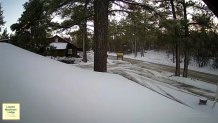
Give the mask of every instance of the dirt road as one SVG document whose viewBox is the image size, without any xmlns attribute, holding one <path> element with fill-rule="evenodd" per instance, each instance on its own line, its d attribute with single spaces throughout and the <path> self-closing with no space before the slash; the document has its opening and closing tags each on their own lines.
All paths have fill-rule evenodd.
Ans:
<svg viewBox="0 0 218 123">
<path fill-rule="evenodd" d="M 121 75 L 122 76 L 139 84 L 155 92 L 173 100 L 188 106 L 187 102 L 185 102 L 181 99 L 182 98 L 175 93 L 186 94 L 194 96 L 199 97 L 201 97 L 202 96 L 212 100 L 214 99 L 214 97 L 216 89 L 216 85 L 218 78 L 218 76 L 216 75 L 209 74 L 190 70 L 189 72 L 189 79 L 184 82 L 184 78 L 180 77 L 176 78 L 173 75 L 175 67 L 152 63 L 126 58 L 125 57 L 123 61 L 119 60 L 118 59 L 117 61 L 115 56 L 108 56 L 108 59 L 112 60 L 110 62 L 109 60 L 108 67 L 108 72 Z M 88 63 L 90 64 L 86 64 L 76 65 L 77 66 L 86 69 L 94 70 L 93 69 L 93 63 Z M 199 80 L 204 82 L 196 82 L 195 79 Z M 193 78 L 193 81 L 190 79 L 191 78 Z M 179 80 L 182 79 L 181 81 Z"/>
<path fill-rule="evenodd" d="M 124 58 L 123 60 L 128 62 L 134 65 L 139 66 L 139 67 L 148 69 L 153 70 L 160 72 L 165 71 L 169 72 L 174 73 L 175 69 L 175 67 L 164 65 L 152 63 L 139 60 L 132 59 L 128 58 Z M 189 70 L 188 76 L 191 78 L 192 78 L 206 82 L 208 82 L 214 84 L 218 83 L 218 75 L 214 75 L 206 73 L 199 72 L 197 71 Z M 117 58 L 114 56 L 108 56 L 109 59 L 115 60 Z M 181 69 L 181 74 L 183 70 L 184 69 Z"/>
</svg>

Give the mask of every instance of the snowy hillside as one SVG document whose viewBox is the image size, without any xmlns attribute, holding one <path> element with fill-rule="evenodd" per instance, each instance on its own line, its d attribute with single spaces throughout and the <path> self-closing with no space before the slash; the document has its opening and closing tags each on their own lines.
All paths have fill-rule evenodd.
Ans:
<svg viewBox="0 0 218 123">
<path fill-rule="evenodd" d="M 146 123 L 144 122 L 153 123 L 217 123 L 218 118 L 211 115 L 201 113 L 158 94 L 142 86 L 124 78 L 118 75 L 106 73 L 100 73 L 82 69 L 46 58 L 6 43 L 0 43 L 0 103 L 11 102 L 16 102 L 21 104 L 21 120 L 17 123 Z"/>
</svg>

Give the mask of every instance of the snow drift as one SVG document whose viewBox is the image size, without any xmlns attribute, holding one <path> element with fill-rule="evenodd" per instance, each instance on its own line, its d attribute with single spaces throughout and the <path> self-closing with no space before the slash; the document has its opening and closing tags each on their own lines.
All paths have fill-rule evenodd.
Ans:
<svg viewBox="0 0 218 123">
<path fill-rule="evenodd" d="M 187 122 L 190 123 L 216 123 L 218 119 L 214 117 L 195 111 L 190 108 L 157 94 L 148 89 L 122 77 L 121 76 L 107 73 L 101 73 L 85 70 L 50 59 L 30 52 L 6 43 L 0 43 L 0 103 L 15 102 L 20 103 L 21 107 L 21 120 L 17 123 L 146 123 L 144 122 L 153 123 L 183 123 Z"/>
</svg>

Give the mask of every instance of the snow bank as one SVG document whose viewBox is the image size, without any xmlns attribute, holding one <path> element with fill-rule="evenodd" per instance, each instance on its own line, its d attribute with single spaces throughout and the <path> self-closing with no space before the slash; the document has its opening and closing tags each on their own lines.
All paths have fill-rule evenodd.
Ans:
<svg viewBox="0 0 218 123">
<path fill-rule="evenodd" d="M 152 123 L 186 123 L 184 122 L 193 123 L 216 123 L 218 118 L 199 113 L 187 107 L 155 93 L 146 88 L 124 78 L 118 75 L 88 71 L 41 56 L 5 43 L 0 43 L 0 103 L 9 102 L 17 102 L 21 104 L 21 120 L 15 122 L 22 123 L 143 123 L 147 122 Z"/>
</svg>

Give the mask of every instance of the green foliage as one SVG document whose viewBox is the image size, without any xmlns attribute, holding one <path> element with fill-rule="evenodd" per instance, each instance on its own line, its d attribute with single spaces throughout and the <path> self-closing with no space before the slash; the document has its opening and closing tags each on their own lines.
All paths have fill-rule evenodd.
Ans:
<svg viewBox="0 0 218 123">
<path fill-rule="evenodd" d="M 81 25 L 85 21 L 93 20 L 93 14 L 94 16 L 93 7 L 93 1 L 91 0 L 54 0 L 51 0 L 47 1 L 47 2 L 50 14 L 59 15 L 63 20 L 63 22 L 61 23 L 57 23 L 55 22 L 51 23 L 51 26 L 55 29 L 67 29 L 77 25 L 77 26 Z M 84 6 L 86 5 L 87 7 Z"/>
<path fill-rule="evenodd" d="M 3 33 L 1 34 L 0 39 L 9 39 L 9 35 L 7 31 L 7 29 L 4 29 Z"/>
<path fill-rule="evenodd" d="M 109 0 L 110 2 L 108 10 L 111 15 L 116 16 L 116 10 L 111 6 L 115 5 L 120 6 L 119 12 L 125 12 L 125 17 L 119 21 L 115 20 L 111 20 L 109 23 L 108 38 L 107 46 L 109 51 L 118 52 L 130 53 L 134 51 L 135 45 L 137 45 L 136 50 L 139 51 L 146 49 L 165 50 L 172 53 L 175 51 L 176 42 L 180 43 L 181 54 L 187 50 L 190 51 L 189 55 L 195 59 L 199 64 L 199 66 L 204 66 L 212 60 L 214 61 L 214 66 L 216 66 L 218 57 L 218 42 L 217 26 L 213 21 L 214 16 L 205 6 L 205 5 L 194 1 L 174 0 L 176 18 L 173 18 L 171 2 L 167 0 L 162 1 L 150 0 L 152 1 L 144 0 L 140 1 L 132 0 L 126 0 L 122 1 L 114 0 Z M 93 22 L 94 10 L 94 0 L 31 0 L 24 5 L 25 10 L 18 22 L 18 23 L 12 25 L 11 29 L 15 31 L 15 35 L 12 38 L 15 44 L 35 52 L 41 52 L 46 45 L 45 42 L 46 35 L 48 35 L 51 28 L 56 29 L 68 29 L 76 25 L 80 28 L 69 33 L 73 39 L 78 47 L 83 47 L 84 36 L 88 40 L 85 42 L 87 50 L 94 47 L 94 43 L 92 41 L 93 34 L 89 33 L 87 30 L 87 22 Z M 59 23 L 51 22 L 51 18 L 57 15 L 61 16 L 63 22 Z M 194 12 L 186 14 L 185 13 L 184 8 L 191 8 Z M 1 15 L 0 17 L 0 26 L 1 24 Z M 186 15 L 189 17 L 186 20 Z M 88 36 L 85 35 L 88 32 Z"/>
<path fill-rule="evenodd" d="M 46 47 L 48 44 L 47 40 L 46 42 L 46 37 L 50 30 L 47 24 L 50 18 L 47 16 L 45 6 L 45 1 L 43 0 L 30 0 L 30 1 L 25 3 L 24 6 L 24 11 L 20 18 L 19 17 L 18 23 L 11 25 L 11 30 L 16 32 L 15 33 L 15 34 L 12 38 L 14 44 L 29 50 L 37 53 L 42 54 L 45 52 Z"/>
<path fill-rule="evenodd" d="M 129 13 L 128 13 L 127 17 L 118 22 L 114 20 L 112 20 L 109 24 L 109 50 L 108 48 L 109 51 L 120 52 L 129 53 L 133 52 L 135 43 L 136 40 L 136 47 L 138 51 L 143 49 L 145 48 L 149 49 L 151 45 L 152 42 L 153 44 L 156 40 L 157 42 L 157 36 L 155 36 L 156 30 L 155 24 L 156 25 L 155 19 L 156 19 L 152 14 L 145 11 L 142 8 L 133 6 L 129 6 L 129 9 L 133 11 Z"/>
<path fill-rule="evenodd" d="M 138 47 L 137 48 L 137 52 L 142 47 L 146 49 L 165 50 L 172 53 L 175 49 L 175 45 L 176 41 L 180 41 L 180 45 L 181 55 L 188 49 L 189 51 L 189 56 L 194 58 L 201 68 L 206 65 L 212 60 L 214 68 L 216 68 L 218 59 L 218 38 L 217 27 L 213 21 L 213 14 L 209 10 L 205 9 L 205 5 L 204 5 L 191 1 L 184 3 L 183 0 L 174 1 L 175 6 L 177 18 L 175 21 L 172 17 L 171 8 L 168 1 L 164 1 L 155 5 L 159 11 L 159 17 L 154 16 L 147 11 L 145 11 L 139 7 L 133 6 L 129 6 L 129 12 L 126 18 L 120 21 L 112 20 L 109 25 L 109 33 L 108 40 L 109 38 L 108 50 L 114 52 L 121 51 L 125 53 L 131 53 L 134 49 L 134 35 L 136 38 Z M 192 8 L 194 11 L 190 17 L 186 21 L 184 18 L 183 7 L 184 5 L 189 8 Z M 188 26 L 188 35 L 185 31 Z"/>
<path fill-rule="evenodd" d="M 83 36 L 83 31 L 80 27 L 79 30 L 71 32 L 70 34 L 72 38 L 72 39 L 76 45 L 77 47 L 82 48 L 83 46 L 83 39 L 84 41 Z M 92 39 L 91 35 L 92 37 L 91 33 L 88 33 L 87 42 L 85 42 L 86 44 L 86 50 L 90 50 L 93 49 L 93 44 Z"/>
<path fill-rule="evenodd" d="M 3 12 L 2 7 L 0 2 L 0 32 L 2 27 L 5 23 L 4 21 L 3 17 L 4 19 L 3 15 Z"/>
</svg>

